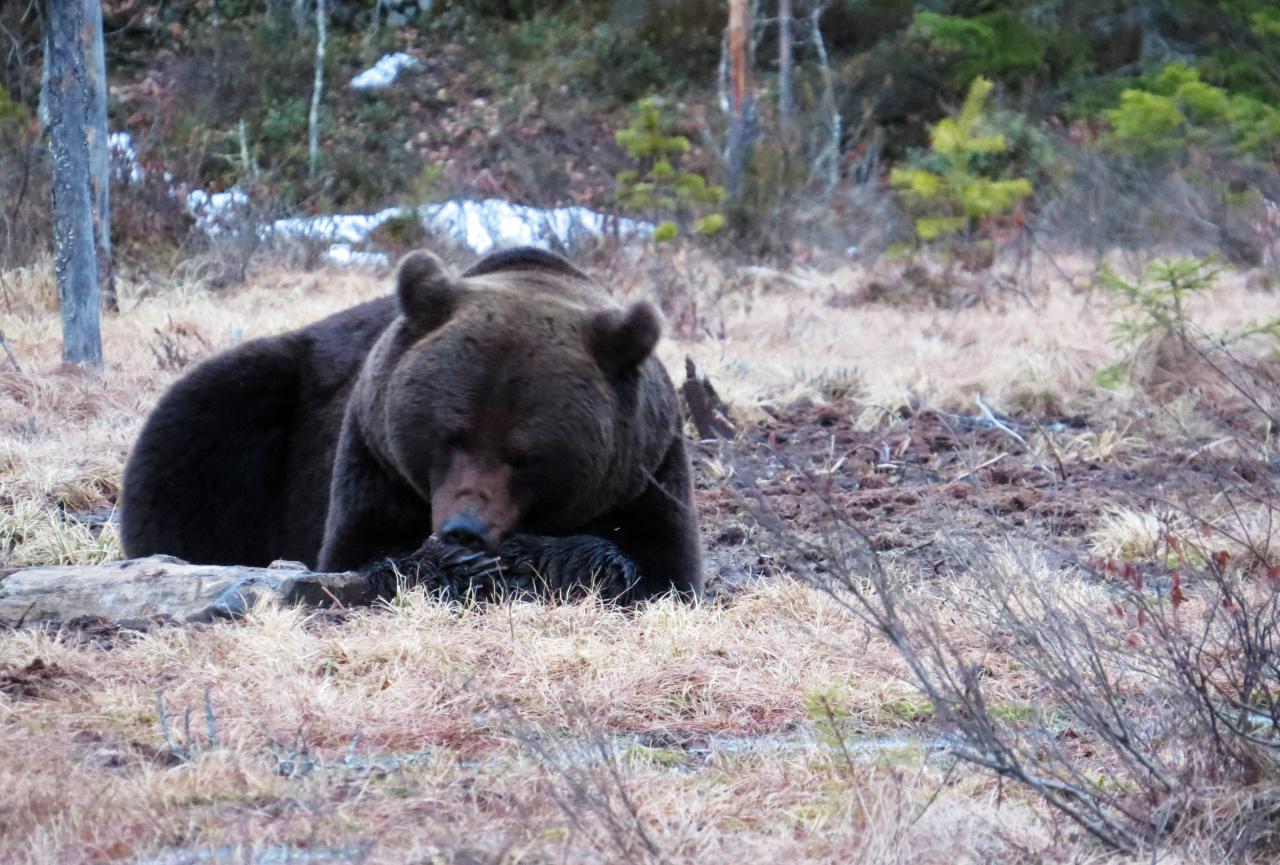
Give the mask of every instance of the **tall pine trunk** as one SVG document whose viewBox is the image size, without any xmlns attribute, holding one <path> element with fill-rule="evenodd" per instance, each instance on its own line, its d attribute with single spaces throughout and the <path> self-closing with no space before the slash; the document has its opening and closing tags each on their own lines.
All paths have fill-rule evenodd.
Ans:
<svg viewBox="0 0 1280 865">
<path fill-rule="evenodd" d="M 55 268 L 60 293 L 63 331 L 63 357 L 66 362 L 101 369 L 103 364 L 99 316 L 100 295 L 95 240 L 89 142 L 89 134 L 97 91 L 87 67 L 85 0 L 40 0 L 43 23 L 47 84 L 46 103 L 53 176 L 52 183 Z"/>
<path fill-rule="evenodd" d="M 729 76 L 729 123 L 726 152 L 726 193 L 731 205 L 738 203 L 744 190 L 746 168 L 749 163 L 756 133 L 756 111 L 752 80 L 751 11 L 751 0 L 729 0 L 729 11 L 727 41 Z"/>
</svg>

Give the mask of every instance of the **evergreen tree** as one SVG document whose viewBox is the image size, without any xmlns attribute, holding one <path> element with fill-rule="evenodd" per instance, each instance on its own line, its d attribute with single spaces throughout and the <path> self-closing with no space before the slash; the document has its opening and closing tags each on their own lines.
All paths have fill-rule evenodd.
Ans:
<svg viewBox="0 0 1280 865">
<path fill-rule="evenodd" d="M 993 86 L 989 79 L 977 78 L 972 83 L 959 116 L 942 120 L 931 130 L 931 162 L 939 168 L 895 168 L 890 175 L 891 185 L 902 191 L 910 206 L 923 213 L 914 224 L 920 240 L 931 241 L 966 231 L 972 233 L 984 218 L 1009 213 L 1033 191 L 1030 181 L 1024 178 L 996 179 L 980 175 L 976 166 L 979 157 L 1003 152 L 1006 148 L 1005 137 L 999 134 L 982 134 L 981 127 L 985 102 Z"/>
<path fill-rule="evenodd" d="M 654 237 L 656 243 L 672 239 L 680 233 L 681 226 L 693 219 L 692 227 L 696 234 L 708 235 L 720 230 L 726 221 L 720 212 L 707 213 L 697 218 L 693 216 L 722 201 L 725 195 L 722 187 L 711 185 L 698 173 L 681 169 L 678 164 L 681 156 L 690 148 L 688 138 L 671 132 L 662 101 L 656 97 L 647 97 L 636 104 L 631 124 L 616 133 L 616 142 L 639 164 L 637 169 L 625 171 L 618 175 L 618 200 L 625 209 L 648 216 L 656 225 Z"/>
</svg>

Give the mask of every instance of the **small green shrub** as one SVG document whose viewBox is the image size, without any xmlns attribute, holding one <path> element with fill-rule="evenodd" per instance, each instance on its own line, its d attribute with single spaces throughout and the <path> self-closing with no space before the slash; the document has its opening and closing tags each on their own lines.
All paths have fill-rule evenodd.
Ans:
<svg viewBox="0 0 1280 865">
<path fill-rule="evenodd" d="M 709 184 L 701 174 L 679 168 L 680 157 L 690 148 L 688 139 L 672 132 L 661 99 L 648 96 L 635 105 L 631 124 L 616 133 L 616 142 L 639 164 L 636 169 L 624 171 L 618 175 L 618 201 L 625 209 L 645 215 L 656 223 L 654 240 L 659 243 L 671 239 L 691 227 L 695 234 L 712 235 L 724 227 L 725 219 L 721 213 L 707 210 L 724 200 L 724 188 Z"/>
<path fill-rule="evenodd" d="M 1195 324 L 1187 309 L 1188 299 L 1212 290 L 1222 270 L 1214 256 L 1173 260 L 1152 261 L 1135 281 L 1126 280 L 1104 265 L 1100 270 L 1099 279 L 1102 285 L 1112 291 L 1116 299 L 1111 326 L 1111 342 L 1125 353 L 1123 360 L 1098 371 L 1093 378 L 1100 387 L 1112 389 L 1124 381 L 1141 346 L 1153 340 L 1175 338 L 1188 348 L 1203 352 L 1217 349 L 1250 337 L 1265 335 L 1280 338 L 1280 318 L 1253 324 L 1229 333 L 1208 334 Z"/>
<path fill-rule="evenodd" d="M 972 83 L 960 114 L 956 117 L 942 119 L 931 131 L 931 149 L 922 167 L 893 168 L 890 177 L 891 185 L 902 193 L 909 207 L 923 214 L 915 220 L 916 233 L 921 241 L 933 241 L 963 233 L 972 235 L 981 221 L 989 217 L 1009 213 L 1032 192 L 1031 182 L 1025 178 L 998 179 L 979 173 L 979 161 L 986 156 L 1003 153 L 1008 146 L 1002 134 L 985 134 L 983 112 L 986 100 L 993 86 L 989 79 L 977 78 Z"/>
<path fill-rule="evenodd" d="M 1176 61 L 1164 67 L 1159 74 L 1139 87 L 1122 90 L 1117 106 L 1104 112 L 1112 128 L 1108 140 L 1112 147 L 1148 156 L 1169 157 L 1184 151 L 1187 144 L 1217 145 L 1236 155 L 1258 154 L 1275 149 L 1280 141 L 1280 109 L 1251 96 L 1231 92 L 1203 81 L 1198 70 Z"/>
<path fill-rule="evenodd" d="M 25 117 L 26 113 L 22 105 L 12 100 L 8 92 L 3 85 L 0 85 L 0 123 L 22 121 Z"/>
<path fill-rule="evenodd" d="M 1131 352 L 1150 335 L 1186 335 L 1192 325 L 1185 305 L 1189 298 L 1212 289 L 1221 270 L 1213 257 L 1173 261 L 1158 260 L 1150 263 L 1143 274 L 1135 281 L 1125 280 L 1104 264 L 1100 270 L 1100 282 L 1115 294 L 1117 301 L 1115 310 L 1117 314 L 1112 323 L 1112 343 Z"/>
<path fill-rule="evenodd" d="M 606 24 L 595 27 L 580 53 L 574 77 L 579 86 L 589 86 L 623 103 L 631 103 L 648 93 L 668 85 L 671 77 L 668 63 L 650 44 L 619 31 Z"/>
<path fill-rule="evenodd" d="M 811 689 L 802 695 L 803 704 L 806 712 L 813 724 L 816 739 L 826 747 L 833 750 L 845 748 L 846 731 L 850 718 L 850 713 L 847 707 L 847 696 L 839 689 L 832 687 Z"/>
</svg>

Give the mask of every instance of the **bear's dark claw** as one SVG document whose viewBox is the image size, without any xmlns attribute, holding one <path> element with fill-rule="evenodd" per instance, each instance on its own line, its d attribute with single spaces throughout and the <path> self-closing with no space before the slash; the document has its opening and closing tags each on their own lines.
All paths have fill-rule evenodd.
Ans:
<svg viewBox="0 0 1280 865">
<path fill-rule="evenodd" d="M 409 556 L 379 560 L 362 571 L 377 596 L 391 599 L 402 585 L 426 587 L 450 600 L 507 600 L 523 598 L 575 599 L 597 590 L 606 600 L 633 601 L 639 568 L 611 542 L 592 536 L 548 537 L 515 535 L 499 544 L 498 557 L 430 539 Z"/>
<path fill-rule="evenodd" d="M 636 564 L 611 542 L 594 536 L 580 535 L 564 537 L 514 536 L 499 544 L 499 559 L 503 567 L 504 579 L 508 586 L 545 597 L 574 599 L 596 590 L 605 599 L 620 601 L 633 601 L 639 574 Z"/>
</svg>

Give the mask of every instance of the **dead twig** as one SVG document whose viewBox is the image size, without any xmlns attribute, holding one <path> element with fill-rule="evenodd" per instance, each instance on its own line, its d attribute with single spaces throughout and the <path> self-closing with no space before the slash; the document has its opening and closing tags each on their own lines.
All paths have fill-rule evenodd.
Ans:
<svg viewBox="0 0 1280 865">
<path fill-rule="evenodd" d="M 998 418 L 983 398 L 982 393 L 977 393 L 975 401 L 985 420 L 994 427 L 1012 438 L 1020 444 L 1041 470 L 1047 474 L 1051 479 L 1056 480 L 1057 476 L 1036 454 L 1024 437 Z"/>
<path fill-rule="evenodd" d="M 22 370 L 16 359 L 3 332 L 0 332 L 0 346 L 13 368 L 17 372 L 21 374 Z"/>
<path fill-rule="evenodd" d="M 1001 452 L 1001 453 L 967 470 L 952 480 L 957 481 L 962 481 L 974 475 L 979 471 L 989 467 L 1009 456 L 1008 452 Z"/>
<path fill-rule="evenodd" d="M 1060 451 L 1055 441 L 1039 421 L 1033 417 L 1031 420 L 1035 428 L 1043 437 L 1057 465 L 1060 477 L 1064 482 L 1067 478 L 1067 474 L 1063 460 L 1062 460 Z"/>
</svg>

